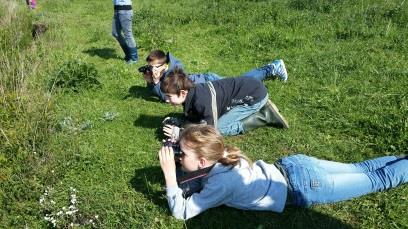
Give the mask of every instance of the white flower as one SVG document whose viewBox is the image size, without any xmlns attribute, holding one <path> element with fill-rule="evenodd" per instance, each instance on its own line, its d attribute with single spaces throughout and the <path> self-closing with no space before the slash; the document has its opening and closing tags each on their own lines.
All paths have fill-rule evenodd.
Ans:
<svg viewBox="0 0 408 229">
<path fill-rule="evenodd" d="M 64 214 L 69 215 L 71 215 L 75 212 L 71 211 L 68 211 Z"/>
</svg>

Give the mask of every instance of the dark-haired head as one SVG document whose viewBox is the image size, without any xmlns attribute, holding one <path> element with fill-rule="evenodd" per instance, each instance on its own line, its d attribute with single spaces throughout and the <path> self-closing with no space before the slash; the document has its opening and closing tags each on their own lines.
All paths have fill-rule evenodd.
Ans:
<svg viewBox="0 0 408 229">
<path fill-rule="evenodd" d="M 161 82 L 160 89 L 163 93 L 167 94 L 171 94 L 180 95 L 180 94 L 182 90 L 187 91 L 188 91 L 195 86 L 194 85 L 193 83 L 189 78 L 188 76 L 182 69 L 176 68 L 175 69 L 169 72 L 164 80 Z"/>
</svg>

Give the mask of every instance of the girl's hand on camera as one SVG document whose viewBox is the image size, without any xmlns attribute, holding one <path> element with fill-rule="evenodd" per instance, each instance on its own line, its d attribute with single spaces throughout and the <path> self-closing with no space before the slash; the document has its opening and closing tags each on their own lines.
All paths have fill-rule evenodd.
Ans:
<svg viewBox="0 0 408 229">
<path fill-rule="evenodd" d="M 176 173 L 176 167 L 174 157 L 173 149 L 171 147 L 163 146 L 159 152 L 159 158 L 161 167 L 165 177 L 167 187 L 172 187 L 177 186 Z"/>
</svg>

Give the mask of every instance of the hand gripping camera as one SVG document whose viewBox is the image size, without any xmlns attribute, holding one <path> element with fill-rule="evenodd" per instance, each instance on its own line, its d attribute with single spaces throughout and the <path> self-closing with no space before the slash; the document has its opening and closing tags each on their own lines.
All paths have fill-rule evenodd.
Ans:
<svg viewBox="0 0 408 229">
<path fill-rule="evenodd" d="M 145 65 L 140 67 L 139 66 L 138 71 L 144 74 L 151 74 L 152 72 L 152 66 L 150 65 Z"/>
<path fill-rule="evenodd" d="M 167 140 L 163 142 L 163 146 L 171 147 L 173 149 L 173 153 L 176 161 L 178 161 L 178 159 L 182 157 L 182 153 L 179 143 L 175 143 L 169 140 Z"/>
<path fill-rule="evenodd" d="M 174 117 L 169 117 L 165 119 L 164 119 L 162 123 L 163 127 L 166 125 L 170 125 L 174 126 L 181 127 L 182 123 L 181 120 L 178 119 Z"/>
</svg>

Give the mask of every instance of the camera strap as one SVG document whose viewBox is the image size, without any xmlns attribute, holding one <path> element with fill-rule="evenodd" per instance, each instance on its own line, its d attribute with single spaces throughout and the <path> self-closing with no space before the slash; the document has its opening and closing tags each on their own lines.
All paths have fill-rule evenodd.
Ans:
<svg viewBox="0 0 408 229">
<path fill-rule="evenodd" d="M 216 92 L 214 87 L 212 83 L 211 82 L 207 82 L 207 84 L 209 88 L 211 95 L 211 103 L 213 116 L 214 124 L 214 128 L 217 128 L 218 114 L 217 107 Z"/>
<path fill-rule="evenodd" d="M 197 170 L 186 174 L 186 175 L 179 177 L 177 177 L 177 182 L 178 184 L 182 184 L 196 179 L 201 178 L 207 175 L 209 175 L 208 174 L 214 166 L 215 164 L 209 167 Z"/>
</svg>

